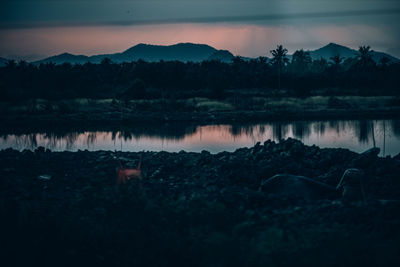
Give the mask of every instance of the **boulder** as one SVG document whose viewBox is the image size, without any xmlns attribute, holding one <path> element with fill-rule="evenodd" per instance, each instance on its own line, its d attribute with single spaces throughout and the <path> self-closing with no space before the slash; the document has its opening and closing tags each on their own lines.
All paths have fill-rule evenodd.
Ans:
<svg viewBox="0 0 400 267">
<path fill-rule="evenodd" d="M 342 196 L 344 200 L 355 201 L 365 200 L 365 194 L 363 182 L 364 178 L 364 172 L 359 169 L 353 168 L 346 170 L 340 180 L 338 185 L 337 185 L 336 189 L 342 192 Z"/>
<path fill-rule="evenodd" d="M 302 198 L 306 200 L 314 200 L 318 199 L 329 198 L 335 191 L 335 187 L 328 185 L 304 176 L 300 176 L 287 174 L 278 174 L 270 178 L 262 181 L 260 187 L 260 191 L 275 194 L 283 197 L 287 197 Z"/>
<path fill-rule="evenodd" d="M 379 152 L 380 154 L 380 149 L 378 148 L 373 148 L 369 149 L 359 155 L 353 161 L 353 163 L 354 167 L 359 168 L 366 168 L 370 166 L 378 157 Z"/>
</svg>

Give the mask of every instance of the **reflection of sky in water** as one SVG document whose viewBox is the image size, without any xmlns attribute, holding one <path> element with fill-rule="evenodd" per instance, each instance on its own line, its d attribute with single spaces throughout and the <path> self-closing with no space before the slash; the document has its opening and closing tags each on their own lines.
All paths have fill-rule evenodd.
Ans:
<svg viewBox="0 0 400 267">
<path fill-rule="evenodd" d="M 18 149 L 34 149 L 40 145 L 55 151 L 61 151 L 66 150 L 73 151 L 86 149 L 91 150 L 155 151 L 163 151 L 177 152 L 181 150 L 197 152 L 205 150 L 215 153 L 222 151 L 233 151 L 238 148 L 252 146 L 258 142 L 263 142 L 269 139 L 277 141 L 283 138 L 293 137 L 301 140 L 308 145 L 314 144 L 321 147 L 341 147 L 360 152 L 372 147 L 375 141 L 376 146 L 381 148 L 381 155 L 397 155 L 400 151 L 400 121 L 339 121 L 317 122 L 301 122 L 285 123 L 279 122 L 246 126 L 217 125 L 201 126 L 195 128 L 191 127 L 165 133 L 161 129 L 159 133 L 136 132 L 88 132 L 78 133 L 74 132 L 58 135 L 49 133 L 45 134 L 7 135 L 0 137 L 0 149 L 11 147 Z"/>
</svg>

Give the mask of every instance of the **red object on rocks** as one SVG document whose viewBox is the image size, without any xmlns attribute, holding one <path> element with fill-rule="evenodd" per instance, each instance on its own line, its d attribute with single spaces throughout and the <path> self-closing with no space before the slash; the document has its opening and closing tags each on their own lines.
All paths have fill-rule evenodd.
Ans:
<svg viewBox="0 0 400 267">
<path fill-rule="evenodd" d="M 120 166 L 117 170 L 117 184 L 119 185 L 126 182 L 127 180 L 134 179 L 140 179 L 142 178 L 141 167 L 141 158 L 137 168 L 124 168 L 121 163 L 122 162 L 119 162 Z"/>
</svg>

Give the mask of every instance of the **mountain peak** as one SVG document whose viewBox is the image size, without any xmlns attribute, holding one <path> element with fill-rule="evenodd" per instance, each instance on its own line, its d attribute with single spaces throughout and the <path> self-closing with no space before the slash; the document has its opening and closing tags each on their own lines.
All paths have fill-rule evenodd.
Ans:
<svg viewBox="0 0 400 267">
<path fill-rule="evenodd" d="M 350 48 L 334 43 L 330 43 L 316 50 L 310 52 L 311 57 L 315 60 L 316 59 L 323 58 L 328 59 L 337 55 L 339 55 L 343 57 L 353 57 L 356 51 Z"/>
<path fill-rule="evenodd" d="M 336 46 L 341 46 L 341 45 L 331 42 L 327 45 L 325 46 L 329 47 Z"/>
<path fill-rule="evenodd" d="M 157 45 L 145 44 L 141 43 L 128 49 L 123 52 L 116 58 L 111 59 L 119 62 L 137 60 L 141 59 L 147 61 L 157 61 L 161 60 L 168 61 L 172 61 L 176 60 L 181 61 L 193 61 L 197 62 L 205 60 L 213 54 L 217 50 L 211 46 L 203 44 L 185 43 L 180 43 L 172 45 Z"/>
<path fill-rule="evenodd" d="M 63 53 L 55 56 L 62 57 L 67 57 L 76 56 L 72 54 L 67 52 L 65 52 Z"/>
<path fill-rule="evenodd" d="M 330 49 L 351 49 L 347 47 L 336 43 L 330 42 L 330 43 L 320 48 L 321 49 L 327 48 Z"/>
</svg>

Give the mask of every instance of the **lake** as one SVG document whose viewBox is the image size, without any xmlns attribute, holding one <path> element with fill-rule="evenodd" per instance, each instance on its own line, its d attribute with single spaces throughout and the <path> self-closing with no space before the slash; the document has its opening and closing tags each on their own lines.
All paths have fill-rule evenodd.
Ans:
<svg viewBox="0 0 400 267">
<path fill-rule="evenodd" d="M 181 150 L 196 152 L 206 150 L 215 153 L 223 151 L 233 151 L 241 147 L 250 147 L 259 142 L 263 142 L 269 139 L 277 141 L 291 137 L 298 139 L 308 145 L 315 145 L 322 147 L 347 148 L 356 152 L 362 152 L 376 145 L 381 148 L 381 156 L 389 155 L 393 156 L 400 153 L 400 120 L 341 120 L 339 121 L 310 121 L 276 122 L 248 125 L 218 125 L 190 126 L 176 125 L 145 125 L 132 126 L 127 130 L 116 129 L 112 131 L 87 131 L 55 132 L 9 133 L 0 135 L 0 149 L 13 148 L 19 150 L 29 149 L 33 150 L 40 146 L 56 151 L 98 150 L 137 151 L 160 151 L 177 152 Z"/>
</svg>

